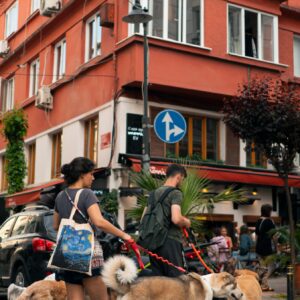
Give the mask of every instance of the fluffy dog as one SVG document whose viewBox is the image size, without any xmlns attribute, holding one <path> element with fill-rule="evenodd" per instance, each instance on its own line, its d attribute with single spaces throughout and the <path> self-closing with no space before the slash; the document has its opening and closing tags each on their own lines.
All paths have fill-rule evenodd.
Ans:
<svg viewBox="0 0 300 300">
<path fill-rule="evenodd" d="M 64 281 L 42 280 L 40 280 L 27 287 L 17 299 L 18 300 L 65 300 L 67 299 L 67 295 L 66 286 Z"/>
<path fill-rule="evenodd" d="M 137 269 L 135 263 L 129 258 L 125 256 L 119 255 L 110 258 L 104 265 L 102 275 L 104 281 L 107 286 L 117 293 L 117 300 L 147 300 L 151 299 L 160 300 L 187 300 L 210 300 L 214 297 L 228 297 L 236 288 L 236 282 L 233 276 L 227 273 L 212 274 L 202 277 L 198 274 L 192 273 L 175 278 L 170 278 L 158 276 L 152 277 L 146 277 L 137 279 Z"/>
<path fill-rule="evenodd" d="M 245 270 L 236 270 L 235 273 L 237 285 L 237 287 L 243 294 L 243 296 L 239 299 L 244 300 L 261 300 L 262 298 L 262 291 L 259 282 L 259 275 L 255 272 L 249 270 L 243 269 Z M 237 299 L 231 295 L 227 298 L 230 300 L 233 299 Z"/>
</svg>

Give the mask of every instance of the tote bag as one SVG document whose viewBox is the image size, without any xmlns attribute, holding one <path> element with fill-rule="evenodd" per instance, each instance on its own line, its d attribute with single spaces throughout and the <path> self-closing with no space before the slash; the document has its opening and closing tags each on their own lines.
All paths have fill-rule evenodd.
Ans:
<svg viewBox="0 0 300 300">
<path fill-rule="evenodd" d="M 57 243 L 48 264 L 48 268 L 57 268 L 91 275 L 91 264 L 94 246 L 94 233 L 90 223 L 80 224 L 76 223 L 73 218 L 76 211 L 80 195 L 83 190 L 79 190 L 76 194 L 73 206 L 69 219 L 63 218 L 60 224 L 57 237 Z"/>
</svg>

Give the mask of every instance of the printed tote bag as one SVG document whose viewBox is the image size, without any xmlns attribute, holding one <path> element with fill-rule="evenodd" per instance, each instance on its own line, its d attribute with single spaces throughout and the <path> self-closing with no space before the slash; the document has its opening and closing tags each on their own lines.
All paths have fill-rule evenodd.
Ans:
<svg viewBox="0 0 300 300">
<path fill-rule="evenodd" d="M 77 206 L 82 190 L 79 190 L 76 194 L 71 213 L 69 219 L 61 219 L 57 237 L 57 243 L 48 264 L 48 268 L 57 268 L 91 275 L 91 264 L 94 246 L 94 233 L 90 223 L 80 224 L 76 223 L 73 219 L 76 209 L 79 211 Z"/>
</svg>

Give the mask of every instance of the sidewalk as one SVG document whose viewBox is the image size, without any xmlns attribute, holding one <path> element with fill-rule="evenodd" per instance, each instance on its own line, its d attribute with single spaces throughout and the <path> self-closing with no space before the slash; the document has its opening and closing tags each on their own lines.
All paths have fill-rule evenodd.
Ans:
<svg viewBox="0 0 300 300">
<path fill-rule="evenodd" d="M 287 289 L 286 284 L 286 277 L 282 276 L 278 276 L 280 277 L 272 277 L 269 281 L 271 287 L 274 288 L 274 292 L 263 292 L 263 300 L 268 300 L 275 299 L 273 300 L 287 299 L 286 296 Z M 300 300 L 300 295 L 296 297 L 295 300 Z"/>
</svg>

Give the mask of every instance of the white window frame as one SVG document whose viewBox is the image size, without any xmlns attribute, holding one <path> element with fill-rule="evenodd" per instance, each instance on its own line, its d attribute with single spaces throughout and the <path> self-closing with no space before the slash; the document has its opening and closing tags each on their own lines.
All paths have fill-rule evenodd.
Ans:
<svg viewBox="0 0 300 300">
<path fill-rule="evenodd" d="M 162 39 L 179 43 L 197 47 L 205 47 L 204 44 L 205 37 L 204 36 L 204 20 L 205 16 L 204 11 L 205 7 L 204 4 L 204 0 L 198 0 L 200 5 L 200 43 L 199 45 L 186 42 L 186 29 L 187 31 L 186 23 L 187 19 L 186 12 L 186 5 L 189 0 L 179 0 L 179 16 L 180 14 L 178 25 L 178 40 L 170 39 L 168 37 L 168 14 L 169 0 L 163 0 L 163 36 L 159 37 L 152 35 L 153 29 L 153 21 L 149 22 L 148 28 L 148 32 L 149 36 L 154 37 L 152 38 Z M 143 8 L 145 7 L 149 9 L 150 14 L 153 15 L 153 0 L 149 0 L 149 8 L 148 7 L 148 0 L 140 0 L 141 4 Z M 135 34 L 134 29 L 134 25 L 129 23 L 128 31 L 128 35 L 131 36 Z M 138 34 L 143 34 L 143 24 L 140 24 L 140 26 Z M 133 2 L 129 1 L 129 13 L 132 9 L 132 3 Z"/>
<path fill-rule="evenodd" d="M 293 44 L 293 54 L 294 70 L 294 76 L 296 77 L 300 77 L 300 35 L 294 35 Z M 297 49 L 295 43 L 296 39 L 299 44 L 299 48 Z M 297 69 L 296 67 L 296 60 L 298 63 Z M 297 50 L 298 50 L 297 54 L 296 51 Z"/>
<path fill-rule="evenodd" d="M 29 92 L 29 97 L 31 97 L 37 94 L 39 86 L 39 75 L 40 63 L 39 58 L 35 60 L 30 64 L 30 69 Z M 34 72 L 34 67 L 36 70 L 35 74 Z"/>
<path fill-rule="evenodd" d="M 65 75 L 66 69 L 66 39 L 64 38 L 54 46 L 54 61 L 53 78 L 53 82 L 54 82 L 60 79 Z M 61 49 L 60 53 L 60 57 L 58 57 L 59 53 L 58 49 L 60 48 Z M 59 59 L 59 64 L 58 62 Z"/>
<path fill-rule="evenodd" d="M 227 53 L 233 55 L 256 60 L 260 60 L 268 62 L 279 63 L 279 57 L 278 34 L 278 17 L 274 15 L 259 11 L 232 4 L 228 4 L 227 7 Z M 253 12 L 257 14 L 258 26 L 257 46 L 258 52 L 258 58 L 250 57 L 245 55 L 245 40 L 244 36 L 245 28 L 244 30 L 245 16 L 245 11 Z M 242 43 L 242 54 L 238 54 L 236 53 L 230 52 L 229 27 L 229 8 L 231 7 L 241 9 L 241 21 Z M 270 61 L 262 58 L 262 30 L 261 23 L 262 15 L 274 18 L 273 19 L 273 31 L 274 43 L 273 50 L 274 60 Z"/>
<path fill-rule="evenodd" d="M 5 112 L 13 109 L 14 105 L 14 90 L 15 82 L 14 77 L 12 77 L 4 81 L 4 94 L 2 104 L 2 108 L 1 106 L 2 112 Z"/>
<path fill-rule="evenodd" d="M 31 13 L 33 13 L 37 10 L 40 9 L 40 0 L 31 0 Z"/>
<path fill-rule="evenodd" d="M 6 12 L 5 15 L 5 39 L 13 33 L 17 31 L 18 27 L 18 0 L 14 2 Z M 15 8 L 16 10 L 15 16 L 16 20 L 13 20 L 12 12 Z"/>
<path fill-rule="evenodd" d="M 97 20 L 99 17 L 100 19 L 100 15 L 98 13 L 87 19 L 86 24 L 86 33 L 85 56 L 85 62 L 86 62 L 101 54 L 102 34 L 102 26 L 98 27 Z M 89 24 L 94 21 L 95 23 L 95 31 L 93 35 L 94 43 L 93 42 L 93 47 L 95 50 L 93 53 L 92 57 L 89 57 L 89 46 L 90 42 L 89 25 Z M 97 49 L 97 37 L 99 33 L 100 35 L 100 47 L 101 48 Z M 98 31 L 99 29 L 100 31 L 100 32 Z"/>
</svg>

